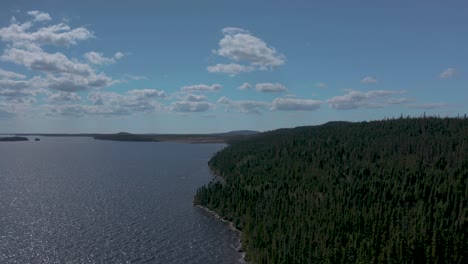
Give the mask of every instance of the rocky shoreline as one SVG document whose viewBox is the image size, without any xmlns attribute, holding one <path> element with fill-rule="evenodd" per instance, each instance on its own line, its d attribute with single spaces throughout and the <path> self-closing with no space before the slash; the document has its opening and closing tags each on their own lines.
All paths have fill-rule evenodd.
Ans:
<svg viewBox="0 0 468 264">
<path fill-rule="evenodd" d="M 193 204 L 197 207 L 211 214 L 212 215 L 217 219 L 221 221 L 229 224 L 229 228 L 237 233 L 237 234 L 239 238 L 237 250 L 239 253 L 240 251 L 242 255 L 241 262 L 239 263 L 243 263 L 248 264 L 248 263 L 245 258 L 246 257 L 246 253 L 242 250 L 242 243 L 241 236 L 242 232 L 238 229 L 236 228 L 232 222 L 225 219 L 217 213 L 214 211 L 204 206 L 196 204 Z"/>
</svg>

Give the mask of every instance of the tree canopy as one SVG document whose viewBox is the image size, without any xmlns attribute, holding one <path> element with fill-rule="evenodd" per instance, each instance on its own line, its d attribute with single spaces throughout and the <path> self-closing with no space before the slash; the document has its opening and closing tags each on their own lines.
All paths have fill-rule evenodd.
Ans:
<svg viewBox="0 0 468 264">
<path fill-rule="evenodd" d="M 468 122 L 466 118 L 406 118 L 358 123 L 334 122 L 318 126 L 283 129 L 258 134 L 234 142 L 214 156 L 209 162 L 212 171 L 222 177 L 223 181 L 215 180 L 198 190 L 193 202 L 208 207 L 236 225 L 242 232 L 243 246 L 247 253 L 247 258 L 254 263 L 466 263 L 468 259 Z"/>
</svg>

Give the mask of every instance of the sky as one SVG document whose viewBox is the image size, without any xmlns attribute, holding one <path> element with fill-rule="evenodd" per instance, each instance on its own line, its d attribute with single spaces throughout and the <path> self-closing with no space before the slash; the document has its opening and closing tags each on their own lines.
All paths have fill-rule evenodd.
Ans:
<svg viewBox="0 0 468 264">
<path fill-rule="evenodd" d="M 123 131 L 134 133 L 206 133 L 248 129 L 264 131 L 280 128 L 322 124 L 331 121 L 363 121 L 405 116 L 461 116 L 468 112 L 468 1 L 403 0 L 321 1 L 222 1 L 218 0 L 176 1 L 72 1 L 44 0 L 40 1 L 2 0 L 0 4 L 0 133 L 111 133 Z"/>
</svg>

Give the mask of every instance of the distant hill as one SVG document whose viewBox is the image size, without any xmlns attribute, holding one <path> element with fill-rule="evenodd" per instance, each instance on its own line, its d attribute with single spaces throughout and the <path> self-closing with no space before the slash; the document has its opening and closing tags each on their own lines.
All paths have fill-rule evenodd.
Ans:
<svg viewBox="0 0 468 264">
<path fill-rule="evenodd" d="M 154 142 L 165 141 L 181 142 L 190 143 L 229 143 L 232 141 L 243 139 L 248 136 L 260 133 L 256 131 L 243 130 L 238 131 L 233 131 L 224 133 L 202 134 L 133 134 L 125 132 L 121 132 L 116 134 L 98 134 L 94 135 L 94 138 L 100 140 L 127 141 L 144 141 L 148 142 L 150 141 Z"/>
<path fill-rule="evenodd" d="M 228 135 L 226 136 L 231 135 L 251 135 L 260 133 L 259 131 L 245 130 L 236 130 L 238 131 L 233 131 L 222 133 L 218 133 L 215 135 Z"/>
</svg>

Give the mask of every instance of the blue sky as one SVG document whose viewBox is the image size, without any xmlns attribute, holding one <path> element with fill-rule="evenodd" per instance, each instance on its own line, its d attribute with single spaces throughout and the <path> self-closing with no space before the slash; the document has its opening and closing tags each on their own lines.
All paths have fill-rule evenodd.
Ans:
<svg viewBox="0 0 468 264">
<path fill-rule="evenodd" d="M 278 128 L 320 124 L 336 120 L 359 121 L 381 119 L 387 117 L 431 115 L 450 116 L 463 115 L 468 112 L 468 3 L 464 1 L 206 1 L 7 1 L 0 2 L 0 133 L 29 132 L 75 133 L 79 132 L 200 133 L 248 129 L 264 131 Z"/>
</svg>

